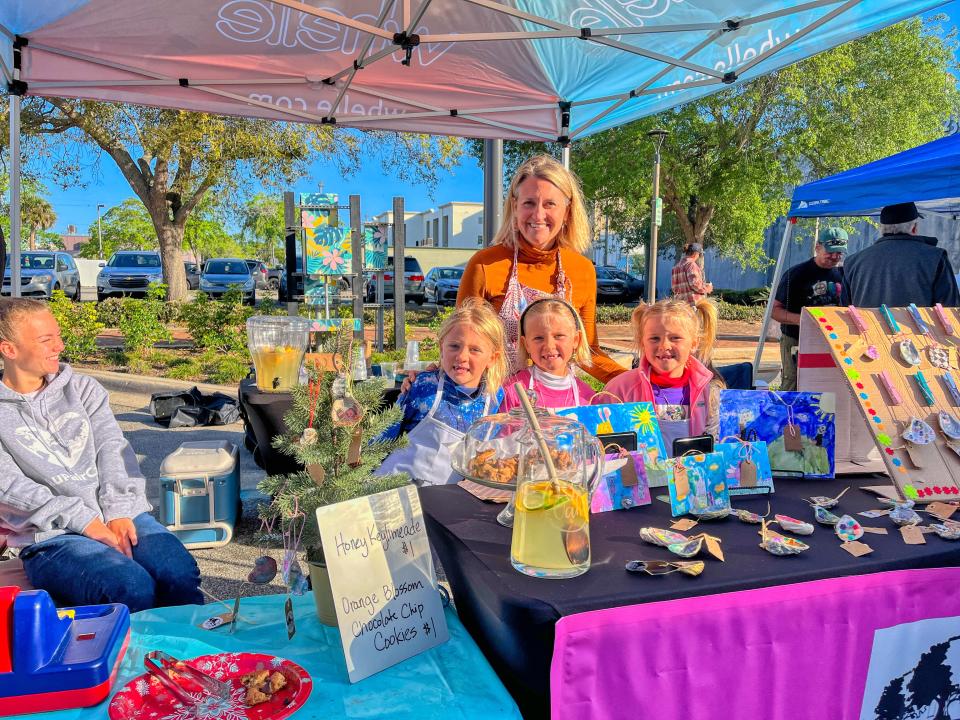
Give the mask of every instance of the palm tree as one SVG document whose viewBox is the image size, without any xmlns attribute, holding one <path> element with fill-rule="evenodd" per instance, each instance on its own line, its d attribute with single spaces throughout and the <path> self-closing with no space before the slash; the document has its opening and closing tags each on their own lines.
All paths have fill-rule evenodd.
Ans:
<svg viewBox="0 0 960 720">
<path fill-rule="evenodd" d="M 29 247 L 31 251 L 36 249 L 36 237 L 38 232 L 47 230 L 55 224 L 57 216 L 50 203 L 45 199 L 32 193 L 25 193 L 22 199 L 21 217 L 23 225 L 29 232 Z"/>
</svg>

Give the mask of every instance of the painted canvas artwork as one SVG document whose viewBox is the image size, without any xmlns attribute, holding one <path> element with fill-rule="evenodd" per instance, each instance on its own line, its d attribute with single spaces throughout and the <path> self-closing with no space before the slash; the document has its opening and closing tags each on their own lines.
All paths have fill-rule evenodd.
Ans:
<svg viewBox="0 0 960 720">
<path fill-rule="evenodd" d="M 736 436 L 749 441 L 765 441 L 772 475 L 819 478 L 833 478 L 835 469 L 835 396 L 831 393 L 785 392 L 740 390 L 722 390 L 720 394 L 720 437 Z"/>
<path fill-rule="evenodd" d="M 643 454 L 644 461 L 648 463 L 668 457 L 652 403 L 634 402 L 630 403 L 594 405 L 558 410 L 557 415 L 578 420 L 594 435 L 615 433 L 632 432 L 637 433 L 637 450 Z"/>
<path fill-rule="evenodd" d="M 350 274 L 352 260 L 351 237 L 351 228 L 344 226 L 332 226 L 327 223 L 327 219 L 321 215 L 313 215 L 314 225 L 310 227 L 304 227 L 306 269 L 307 275 L 321 275 L 325 276 Z M 304 216 L 311 215 L 307 211 L 303 211 Z"/>
<path fill-rule="evenodd" d="M 728 489 L 731 493 L 737 495 L 766 494 L 775 492 L 772 472 L 768 455 L 767 445 L 763 440 L 750 443 L 732 442 L 716 443 L 715 452 L 720 452 L 723 456 Z M 754 465 L 741 484 L 741 469 L 747 460 Z"/>
<path fill-rule="evenodd" d="M 609 454 L 605 456 L 605 472 L 591 498 L 591 513 L 597 513 L 613 510 L 628 509 L 650 504 L 651 500 L 643 455 L 639 451 L 623 455 L 617 454 Z"/>
<path fill-rule="evenodd" d="M 374 271 L 385 270 L 387 262 L 387 225 L 382 224 L 364 226 L 364 263 L 365 269 Z"/>
<path fill-rule="evenodd" d="M 718 452 L 705 454 L 691 455 L 667 460 L 648 466 L 647 471 L 651 479 L 655 476 L 668 485 L 672 515 L 676 517 L 686 514 L 701 514 L 729 509 L 730 505 L 723 455 Z M 683 474 L 677 472 L 677 463 L 682 464 Z"/>
</svg>

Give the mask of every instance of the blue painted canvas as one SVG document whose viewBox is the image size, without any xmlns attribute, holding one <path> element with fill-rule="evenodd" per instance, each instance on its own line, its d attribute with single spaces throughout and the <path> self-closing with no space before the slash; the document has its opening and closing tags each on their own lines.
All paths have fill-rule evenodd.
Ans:
<svg viewBox="0 0 960 720">
<path fill-rule="evenodd" d="M 365 268 L 372 271 L 385 270 L 387 263 L 387 225 L 383 224 L 369 225 L 364 227 L 364 243 L 365 249 L 364 260 Z"/>
<path fill-rule="evenodd" d="M 770 466 L 766 442 L 761 441 L 749 443 L 733 442 L 716 443 L 714 449 L 723 455 L 728 488 L 734 495 L 766 494 L 775 492 L 772 473 Z M 756 482 L 754 487 L 742 487 L 740 481 L 740 473 L 741 463 L 749 458 L 756 466 Z"/>
<path fill-rule="evenodd" d="M 652 482 L 655 478 L 661 482 L 665 479 L 668 486 L 672 516 L 677 517 L 689 513 L 700 514 L 728 509 L 730 505 L 723 454 L 719 452 L 691 455 L 666 460 L 647 467 L 647 471 Z M 686 471 L 687 480 L 685 488 L 676 481 L 675 465 L 681 462 Z"/>
<path fill-rule="evenodd" d="M 644 402 L 593 405 L 557 410 L 558 415 L 578 420 L 594 435 L 624 432 L 637 432 L 637 450 L 643 453 L 645 462 L 651 462 L 668 457 L 660 430 L 653 404 Z"/>
<path fill-rule="evenodd" d="M 605 456 L 604 473 L 591 497 L 591 513 L 597 513 L 613 510 L 628 509 L 650 504 L 651 500 L 643 456 L 641 452 L 631 452 L 623 454 L 609 454 Z"/>
<path fill-rule="evenodd" d="M 831 393 L 788 392 L 739 390 L 722 390 L 720 394 L 720 437 L 735 436 L 750 441 L 766 441 L 770 469 L 774 475 L 819 478 L 833 478 L 835 469 L 835 396 Z M 783 431 L 791 419 L 800 431 L 801 448 L 797 450 L 787 449 Z"/>
</svg>

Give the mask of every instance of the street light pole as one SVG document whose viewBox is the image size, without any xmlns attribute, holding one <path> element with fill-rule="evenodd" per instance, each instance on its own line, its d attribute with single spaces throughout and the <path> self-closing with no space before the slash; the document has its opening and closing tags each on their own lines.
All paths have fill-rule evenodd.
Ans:
<svg viewBox="0 0 960 720">
<path fill-rule="evenodd" d="M 98 244 L 99 250 L 98 255 L 99 259 L 103 259 L 102 237 L 101 216 L 100 210 L 106 205 L 97 203 L 98 227 Z"/>
<path fill-rule="evenodd" d="M 650 237 L 650 245 L 647 260 L 647 299 L 650 304 L 656 302 L 658 239 L 659 227 L 662 221 L 662 202 L 659 196 L 660 154 L 662 144 L 665 137 L 669 134 L 667 130 L 656 128 L 646 133 L 654 142 L 655 151 L 654 160 L 653 189 L 651 202 Z"/>
</svg>

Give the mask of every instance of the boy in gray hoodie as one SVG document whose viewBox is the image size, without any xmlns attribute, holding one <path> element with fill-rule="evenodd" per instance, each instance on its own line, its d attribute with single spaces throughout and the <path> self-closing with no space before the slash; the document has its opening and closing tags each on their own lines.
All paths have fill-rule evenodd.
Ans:
<svg viewBox="0 0 960 720">
<path fill-rule="evenodd" d="M 104 389 L 95 379 L 75 373 L 58 359 L 63 347 L 58 324 L 46 305 L 34 300 L 14 298 L 0 300 L 0 353 L 5 364 L 0 391 L 0 532 L 7 534 L 9 546 L 21 548 L 20 555 L 31 584 L 50 593 L 58 605 L 84 605 L 117 602 L 126 604 L 133 612 L 157 606 L 203 603 L 198 566 L 181 542 L 147 513 L 151 508 L 145 497 L 145 482 L 134 453 L 115 420 Z"/>
</svg>

